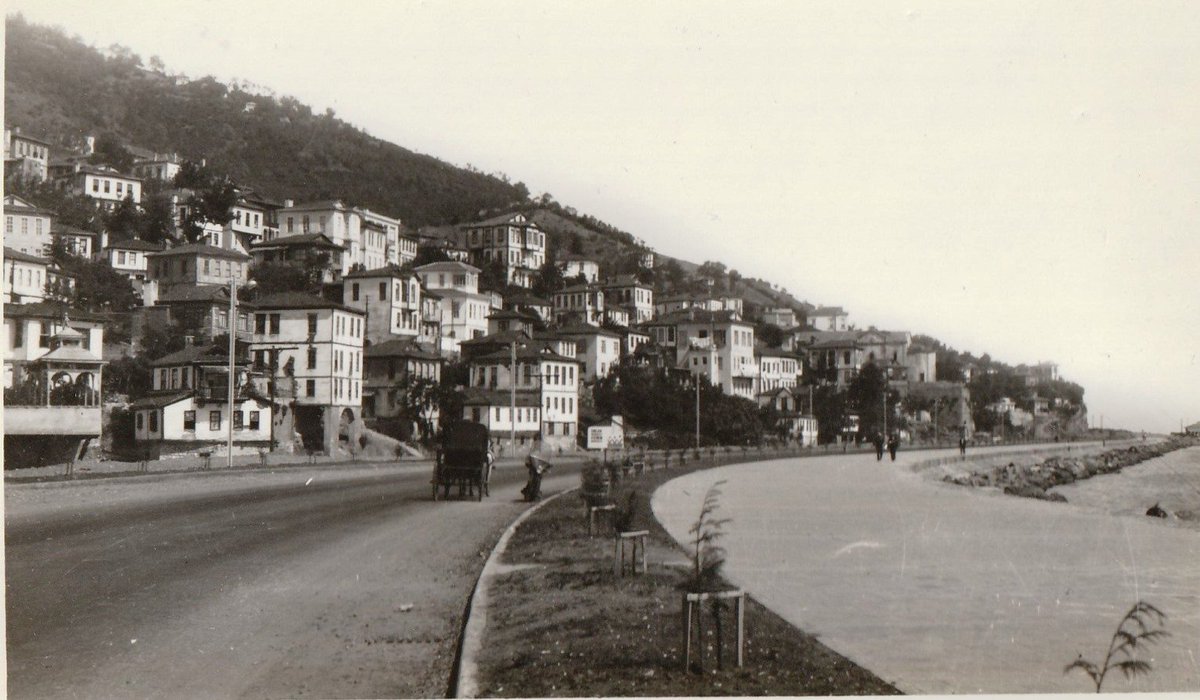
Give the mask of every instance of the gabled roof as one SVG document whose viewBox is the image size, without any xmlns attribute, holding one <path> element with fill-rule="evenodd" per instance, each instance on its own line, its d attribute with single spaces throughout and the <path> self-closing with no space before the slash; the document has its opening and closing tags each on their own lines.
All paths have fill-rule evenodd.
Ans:
<svg viewBox="0 0 1200 700">
<path fill-rule="evenodd" d="M 36 362 L 67 362 L 100 364 L 104 364 L 105 361 L 97 357 L 87 350 L 81 347 L 75 346 L 63 345 L 37 358 Z"/>
<path fill-rule="evenodd" d="M 754 352 L 755 356 L 764 357 L 777 357 L 789 359 L 800 359 L 798 355 L 795 353 L 777 348 L 757 347 Z"/>
<path fill-rule="evenodd" d="M 363 352 L 367 358 L 384 357 L 401 357 L 437 361 L 445 361 L 442 357 L 432 350 L 424 347 L 411 339 L 395 339 L 371 345 Z"/>
<path fill-rule="evenodd" d="M 114 177 L 137 182 L 143 181 L 139 178 L 124 174 L 112 167 L 107 165 L 100 165 L 82 164 L 78 166 L 78 169 L 71 175 L 90 174 L 108 177 Z"/>
<path fill-rule="evenodd" d="M 530 336 L 522 330 L 510 330 L 461 341 L 460 346 L 474 347 L 477 346 L 485 346 L 495 344 L 508 344 L 515 341 L 520 345 L 526 343 L 530 340 Z"/>
<path fill-rule="evenodd" d="M 590 262 L 598 265 L 597 256 L 592 256 L 581 254 L 566 254 L 558 255 L 557 262 L 561 263 L 566 262 Z"/>
<path fill-rule="evenodd" d="M 191 391 L 171 391 L 169 392 L 157 392 L 143 397 L 133 402 L 129 407 L 134 410 L 152 408 L 161 408 L 191 397 Z"/>
<path fill-rule="evenodd" d="M 603 291 L 599 284 L 576 284 L 562 289 L 554 294 L 593 292 Z"/>
<path fill-rule="evenodd" d="M 807 312 L 807 316 L 834 316 L 847 315 L 847 312 L 843 310 L 841 306 L 836 306 L 832 307 L 819 307 L 811 311 Z"/>
<path fill-rule="evenodd" d="M 5 203 L 4 208 L 6 213 L 14 214 L 33 215 L 56 216 L 56 213 L 50 210 L 39 207 L 15 195 L 10 194 L 4 196 Z"/>
<path fill-rule="evenodd" d="M 572 324 L 559 327 L 556 331 L 557 334 L 567 336 L 598 336 L 602 335 L 607 337 L 622 338 L 621 334 L 615 331 L 596 326 L 591 326 L 584 324 Z"/>
<path fill-rule="evenodd" d="M 34 142 L 40 145 L 49 146 L 47 147 L 54 145 L 44 139 L 32 136 L 24 132 L 9 127 L 11 138 L 19 139 Z"/>
<path fill-rule="evenodd" d="M 482 221 L 465 224 L 465 228 L 474 228 L 507 224 L 519 226 L 536 226 L 529 219 L 519 222 L 513 220 L 519 217 L 525 216 L 522 212 L 510 212 L 512 213 L 502 214 Z"/>
<path fill-rule="evenodd" d="M 251 250 L 255 251 L 265 249 L 296 247 L 313 247 L 343 250 L 344 246 L 338 244 L 323 234 L 319 233 L 309 233 L 283 236 L 270 240 L 251 244 Z"/>
<path fill-rule="evenodd" d="M 340 200 L 314 200 L 314 201 L 295 203 L 290 207 L 283 208 L 288 211 L 319 210 L 330 210 L 345 211 L 349 208 Z"/>
<path fill-rule="evenodd" d="M 518 361 L 543 360 L 579 363 L 578 359 L 560 355 L 548 349 L 529 346 L 517 347 L 516 354 Z M 505 364 L 511 361 L 511 350 L 504 349 L 496 351 L 473 359 L 471 363 L 490 362 L 498 362 Z"/>
<path fill-rule="evenodd" d="M 509 304 L 517 305 L 540 306 L 553 306 L 552 302 L 541 298 L 529 293 L 524 293 L 512 297 L 506 300 Z"/>
<path fill-rule="evenodd" d="M 108 320 L 105 316 L 81 310 L 72 309 L 62 302 L 54 301 L 44 301 L 30 304 L 3 304 L 4 316 L 10 318 L 23 317 L 30 318 L 62 320 L 65 316 L 69 321 L 81 321 L 93 323 L 103 323 Z"/>
<path fill-rule="evenodd" d="M 4 246 L 3 248 L 4 260 L 49 266 L 51 264 L 51 260 L 37 256 L 32 255 Z"/>
<path fill-rule="evenodd" d="M 116 241 L 110 240 L 106 249 L 113 249 L 147 251 L 156 252 L 164 250 L 162 245 L 143 240 L 136 238 L 131 238 L 123 240 Z"/>
<path fill-rule="evenodd" d="M 711 311 L 692 307 L 672 312 L 650 322 L 654 325 L 690 323 L 715 324 L 735 323 L 743 325 L 754 326 L 750 322 L 743 319 L 734 310 L 725 310 Z"/>
<path fill-rule="evenodd" d="M 344 275 L 343 279 L 390 277 L 402 279 L 409 279 L 416 277 L 416 273 L 411 271 L 405 271 L 400 265 L 390 264 L 387 266 L 370 270 L 363 270 L 349 273 Z"/>
<path fill-rule="evenodd" d="M 86 230 L 67 224 L 59 222 L 54 222 L 51 227 L 51 235 L 64 235 L 81 236 L 98 237 L 102 234 L 95 232 Z"/>
<path fill-rule="evenodd" d="M 203 345 L 191 345 L 179 351 L 167 355 L 152 362 L 150 367 L 176 366 L 201 362 L 206 363 L 228 363 L 228 349 L 215 344 L 207 344 Z M 237 364 L 246 364 L 245 360 L 237 360 Z"/>
<path fill-rule="evenodd" d="M 238 261 L 251 261 L 250 256 L 235 251 L 204 244 L 193 243 L 174 247 L 148 254 L 153 257 L 162 257 L 186 255 L 192 255 L 225 258 Z"/>
<path fill-rule="evenodd" d="M 529 313 L 510 309 L 494 311 L 487 316 L 488 320 L 518 320 L 530 323 L 535 322 L 539 320 L 536 316 Z"/>
<path fill-rule="evenodd" d="M 254 305 L 260 310 L 311 309 L 331 309 L 349 312 L 359 315 L 365 315 L 363 311 L 309 293 L 297 292 L 287 292 L 268 295 L 255 300 Z"/>
<path fill-rule="evenodd" d="M 228 286 L 208 284 L 203 285 L 195 284 L 174 285 L 168 290 L 159 295 L 156 305 L 172 303 L 204 302 L 229 304 Z M 239 302 L 239 307 L 255 308 L 256 304 L 249 302 Z"/>
<path fill-rule="evenodd" d="M 601 285 L 606 288 L 635 286 L 653 290 L 652 285 L 639 281 L 635 275 L 630 274 L 616 275 L 605 282 Z"/>
</svg>

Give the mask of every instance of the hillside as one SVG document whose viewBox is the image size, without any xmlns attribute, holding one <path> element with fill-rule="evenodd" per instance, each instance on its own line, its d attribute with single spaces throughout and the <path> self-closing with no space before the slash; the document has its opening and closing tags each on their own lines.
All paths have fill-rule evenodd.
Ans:
<svg viewBox="0 0 1200 700">
<path fill-rule="evenodd" d="M 212 167 L 274 198 L 313 199 L 334 197 L 400 218 L 410 225 L 466 221 L 479 211 L 527 200 L 525 185 L 461 168 L 373 137 L 329 114 L 316 114 L 293 98 L 259 95 L 206 78 L 191 80 L 142 67 L 141 59 L 126 51 L 107 56 L 58 30 L 28 23 L 20 15 L 6 19 L 5 102 L 7 124 L 22 126 L 62 147 L 75 146 L 86 135 L 111 134 L 122 142 L 162 152 L 175 151 L 190 159 L 206 158 Z"/>
</svg>

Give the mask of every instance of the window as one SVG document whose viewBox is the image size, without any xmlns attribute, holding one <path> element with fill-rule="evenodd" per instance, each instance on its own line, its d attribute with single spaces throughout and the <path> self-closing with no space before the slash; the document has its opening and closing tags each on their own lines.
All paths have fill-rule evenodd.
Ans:
<svg viewBox="0 0 1200 700">
<path fill-rule="evenodd" d="M 314 346 L 309 346 L 307 353 L 307 369 L 316 369 L 317 363 L 317 348 Z"/>
<path fill-rule="evenodd" d="M 267 314 L 257 314 L 255 318 L 255 333 L 260 334 L 266 334 L 267 328 Z"/>
<path fill-rule="evenodd" d="M 280 332 L 280 314 L 269 314 L 270 324 L 270 335 L 278 335 Z"/>
<path fill-rule="evenodd" d="M 177 388 L 179 384 L 179 368 L 171 368 L 170 373 L 171 376 L 170 385 L 171 388 Z"/>
<path fill-rule="evenodd" d="M 310 379 L 306 381 L 306 397 L 315 397 L 315 380 Z"/>
<path fill-rule="evenodd" d="M 352 301 L 359 301 L 359 297 L 360 289 L 358 283 L 352 283 Z"/>
<path fill-rule="evenodd" d="M 111 181 L 106 179 L 103 184 L 103 189 L 104 193 L 110 193 L 110 189 Z"/>
<path fill-rule="evenodd" d="M 21 348 L 24 344 L 24 340 L 25 324 L 19 320 L 13 325 L 14 331 L 13 333 L 12 348 Z"/>
<path fill-rule="evenodd" d="M 196 410 L 188 410 L 184 412 L 183 421 L 183 429 L 186 431 L 195 431 L 196 414 Z"/>
<path fill-rule="evenodd" d="M 232 413 L 233 422 L 233 426 L 235 430 L 243 430 L 243 412 L 239 410 Z"/>
<path fill-rule="evenodd" d="M 221 427 L 222 419 L 220 411 L 209 411 L 209 421 L 210 431 L 220 431 Z"/>
<path fill-rule="evenodd" d="M 210 268 L 208 259 L 203 259 L 203 273 L 206 275 L 210 274 Z"/>
<path fill-rule="evenodd" d="M 148 430 L 150 433 L 154 433 L 158 432 L 158 414 L 157 410 L 150 410 L 149 413 L 149 423 Z"/>
<path fill-rule="evenodd" d="M 388 286 L 386 282 L 380 282 L 379 285 L 379 300 L 383 301 L 387 299 L 387 288 Z"/>
<path fill-rule="evenodd" d="M 316 336 L 317 330 L 318 315 L 315 313 L 310 313 L 307 315 L 308 327 L 308 336 Z"/>
<path fill-rule="evenodd" d="M 99 180 L 97 179 L 92 179 L 92 191 L 95 192 L 99 192 Z"/>
<path fill-rule="evenodd" d="M 136 430 L 140 431 L 143 430 L 144 424 L 144 412 L 138 412 L 136 415 Z"/>
<path fill-rule="evenodd" d="M 43 320 L 40 324 L 39 348 L 50 348 L 51 330 L 51 323 Z"/>
<path fill-rule="evenodd" d="M 249 411 L 249 430 L 259 430 L 260 426 L 260 411 Z"/>
</svg>

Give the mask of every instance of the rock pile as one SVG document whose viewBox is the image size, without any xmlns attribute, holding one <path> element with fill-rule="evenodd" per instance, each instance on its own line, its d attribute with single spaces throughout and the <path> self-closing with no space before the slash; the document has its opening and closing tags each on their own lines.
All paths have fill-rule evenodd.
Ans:
<svg viewBox="0 0 1200 700">
<path fill-rule="evenodd" d="M 1034 465 L 1018 466 L 1011 462 L 1007 465 L 995 467 L 988 471 L 968 474 L 958 474 L 945 477 L 945 481 L 963 486 L 1000 488 L 1005 494 L 1061 502 L 1067 499 L 1059 493 L 1047 493 L 1051 488 L 1102 474 L 1112 473 L 1147 460 L 1155 458 L 1174 450 L 1194 445 L 1196 441 L 1173 439 L 1164 442 L 1137 445 L 1088 456 L 1054 456 Z"/>
</svg>

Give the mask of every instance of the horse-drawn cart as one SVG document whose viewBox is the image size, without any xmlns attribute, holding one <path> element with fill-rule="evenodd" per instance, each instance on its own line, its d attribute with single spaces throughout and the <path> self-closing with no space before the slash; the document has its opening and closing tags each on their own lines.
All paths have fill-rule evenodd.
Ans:
<svg viewBox="0 0 1200 700">
<path fill-rule="evenodd" d="M 488 451 L 488 428 L 478 423 L 462 422 L 447 426 L 443 432 L 434 467 L 432 482 L 433 500 L 439 500 L 439 487 L 443 498 L 448 498 L 451 486 L 458 486 L 459 496 L 474 494 L 479 501 L 488 494 L 488 483 L 490 478 L 491 464 Z"/>
</svg>

